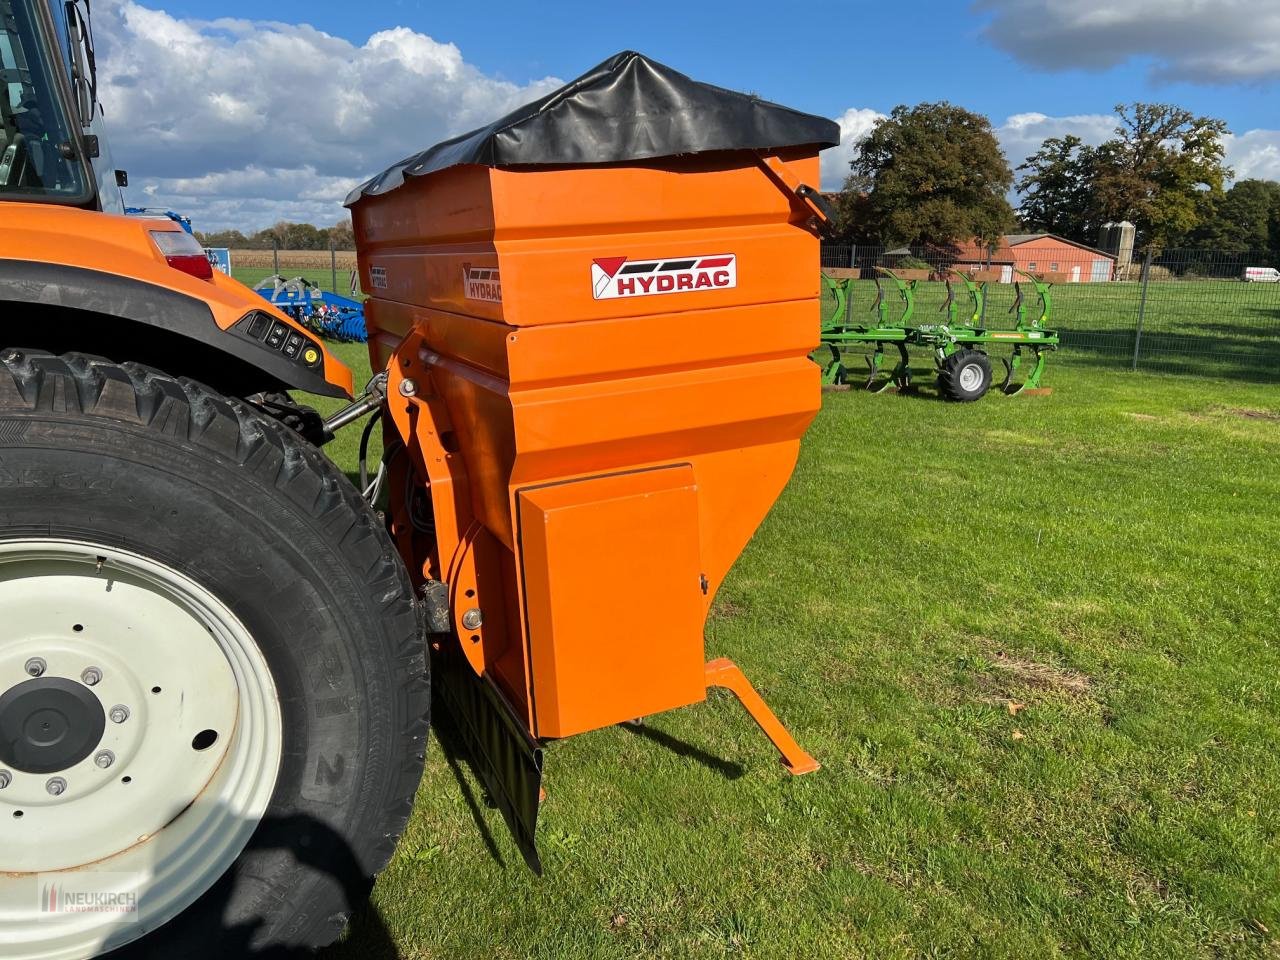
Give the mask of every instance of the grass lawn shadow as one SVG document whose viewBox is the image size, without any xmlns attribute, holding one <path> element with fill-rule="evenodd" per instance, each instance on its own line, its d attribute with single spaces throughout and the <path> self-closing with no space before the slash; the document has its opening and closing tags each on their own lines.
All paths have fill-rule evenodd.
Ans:
<svg viewBox="0 0 1280 960">
<path fill-rule="evenodd" d="M 496 810 L 496 805 L 483 793 L 478 798 L 462 767 L 464 762 L 470 769 L 473 780 L 477 783 L 482 782 L 472 759 L 460 739 L 446 710 L 440 707 L 433 709 L 432 733 L 465 801 L 474 823 L 490 856 L 500 868 L 506 866 L 481 808 L 481 802 L 489 809 Z"/>
<path fill-rule="evenodd" d="M 726 760 L 672 735 L 643 723 L 626 723 L 617 725 L 623 730 L 664 747 L 679 756 L 693 760 L 723 776 L 728 780 L 736 780 L 745 774 L 745 767 L 733 761 Z"/>
</svg>

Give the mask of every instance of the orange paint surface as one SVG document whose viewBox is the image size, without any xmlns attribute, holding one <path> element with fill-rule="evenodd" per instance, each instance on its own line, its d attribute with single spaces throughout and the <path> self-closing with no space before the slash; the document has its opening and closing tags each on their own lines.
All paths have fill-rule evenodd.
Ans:
<svg viewBox="0 0 1280 960">
<path fill-rule="evenodd" d="M 694 701 L 704 696 L 703 626 L 714 592 L 791 476 L 801 439 L 820 404 L 819 370 L 806 356 L 816 346 L 819 322 L 818 238 L 809 226 L 811 211 L 785 184 L 818 181 L 817 154 L 802 149 L 765 161 L 746 152 L 624 166 L 522 169 L 461 166 L 413 180 L 383 196 L 362 198 L 353 209 L 374 366 L 391 365 L 388 442 L 405 444 L 408 467 L 392 472 L 393 533 L 416 575 L 449 583 L 456 632 L 474 667 L 491 675 L 538 737 L 562 736 Z M 434 530 L 423 529 L 424 506 L 395 484 L 428 483 Z M 459 621 L 469 607 L 483 611 L 482 627 L 466 631 Z"/>
<path fill-rule="evenodd" d="M 225 331 L 251 310 L 260 310 L 302 332 L 301 326 L 244 285 L 215 270 L 211 280 L 202 280 L 170 266 L 147 234 L 153 231 L 181 231 L 178 223 L 165 219 L 123 216 L 40 203 L 5 203 L 1 209 L 4 229 L 0 229 L 0 258 L 73 267 L 132 279 L 201 300 L 209 306 L 218 327 Z M 350 370 L 321 345 L 325 354 L 324 371 L 327 380 L 350 394 L 353 386 Z"/>
</svg>

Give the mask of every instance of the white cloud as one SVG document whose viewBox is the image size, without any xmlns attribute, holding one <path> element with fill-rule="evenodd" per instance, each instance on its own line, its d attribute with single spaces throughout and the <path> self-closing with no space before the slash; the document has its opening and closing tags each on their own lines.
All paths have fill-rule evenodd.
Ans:
<svg viewBox="0 0 1280 960">
<path fill-rule="evenodd" d="M 1106 0 L 977 0 L 973 7 L 992 16 L 982 32 L 987 39 L 1031 68 L 1055 70 L 1072 69 L 1105 70 L 1134 59 L 1151 60 L 1151 73 L 1156 80 L 1219 83 L 1263 82 L 1280 78 L 1280 4 L 1273 0 L 1131 0 L 1122 3 Z"/>
<path fill-rule="evenodd" d="M 850 171 L 849 164 L 854 155 L 857 146 L 869 133 L 877 120 L 882 119 L 887 115 L 871 109 L 849 108 L 842 116 L 835 118 L 841 129 L 841 140 L 839 145 L 821 153 L 821 176 L 823 189 L 831 191 L 840 190 Z"/>
<path fill-rule="evenodd" d="M 487 122 L 561 84 L 553 77 L 522 85 L 488 75 L 466 62 L 459 48 L 403 27 L 380 31 L 359 45 L 308 26 L 227 18 L 207 21 L 183 19 L 129 0 L 116 0 L 95 7 L 101 90 L 119 164 L 131 172 L 130 202 L 170 207 L 192 216 L 199 229 L 258 228 L 282 219 L 328 224 L 342 217 L 341 200 L 352 186 L 393 162 L 443 139 Z M 1069 7 L 1044 0 L 981 0 L 979 6 L 995 13 L 987 34 L 1047 66 L 1108 65 L 1139 51 L 1157 57 L 1156 41 L 1174 51 L 1173 37 L 1187 34 L 1203 42 L 1164 60 L 1161 69 L 1212 59 L 1219 70 L 1257 77 L 1280 70 L 1280 1 L 1225 0 L 1214 5 L 1231 24 L 1200 30 L 1200 0 L 1133 0 L 1122 8 L 1084 0 Z M 1102 113 L 1065 116 L 1026 113 L 1009 116 L 995 131 L 1015 168 L 1046 137 L 1074 133 L 1095 144 L 1110 135 L 1116 118 Z M 1280 179 L 1280 130 L 1254 130 L 1225 138 L 1236 176 Z M 839 117 L 841 144 L 822 155 L 823 188 L 840 189 L 856 146 L 884 113 L 854 106 Z M 1147 46 L 1135 46 L 1131 36 L 1147 36 Z"/>
<path fill-rule="evenodd" d="M 1055 117 L 1036 112 L 1011 115 L 994 130 L 1012 168 L 1016 169 L 1029 155 L 1037 151 L 1044 140 L 1051 137 L 1061 138 L 1070 135 L 1079 136 L 1084 142 L 1095 145 L 1112 136 L 1119 120 L 1116 116 L 1107 114 L 1086 114 Z"/>
<path fill-rule="evenodd" d="M 393 162 L 445 138 L 480 125 L 560 85 L 553 77 L 522 86 L 489 76 L 466 62 L 457 47 L 402 27 L 376 33 L 360 46 L 308 26 L 232 19 L 190 21 L 126 0 L 95 7 L 100 83 L 117 162 L 130 172 L 132 185 L 127 195 L 132 202 L 169 206 L 191 216 L 199 229 L 263 227 L 281 218 L 330 224 L 342 216 L 341 202 L 349 188 Z"/>
<path fill-rule="evenodd" d="M 1239 135 L 1228 135 L 1225 139 L 1228 163 L 1233 167 L 1236 180 L 1255 178 L 1280 181 L 1280 130 L 1255 129 Z"/>
</svg>

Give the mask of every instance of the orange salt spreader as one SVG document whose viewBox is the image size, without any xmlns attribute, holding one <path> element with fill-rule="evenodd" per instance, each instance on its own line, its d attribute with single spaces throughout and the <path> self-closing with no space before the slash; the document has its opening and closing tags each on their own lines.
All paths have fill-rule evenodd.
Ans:
<svg viewBox="0 0 1280 960">
<path fill-rule="evenodd" d="M 347 201 L 353 215 L 374 369 L 388 368 L 384 429 L 390 529 L 426 601 L 435 684 L 531 865 L 544 742 L 702 701 L 709 685 L 732 689 L 796 774 L 818 769 L 730 660 L 704 661 L 704 625 L 715 591 L 791 476 L 802 437 L 820 404 L 819 369 L 806 357 L 818 342 L 818 231 L 830 214 L 817 191 L 820 150 L 840 140 L 834 122 L 701 83 L 631 51 L 617 55 L 556 92 L 486 127 L 402 161 L 356 190 Z"/>
</svg>

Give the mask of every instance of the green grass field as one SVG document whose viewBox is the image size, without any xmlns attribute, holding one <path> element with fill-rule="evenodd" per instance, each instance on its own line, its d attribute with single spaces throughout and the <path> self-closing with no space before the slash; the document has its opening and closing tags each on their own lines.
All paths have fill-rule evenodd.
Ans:
<svg viewBox="0 0 1280 960">
<path fill-rule="evenodd" d="M 1045 381 L 1053 395 L 942 404 L 927 386 L 919 396 L 831 393 L 805 442 L 795 478 L 721 590 L 707 634 L 707 656 L 733 656 L 824 769 L 792 779 L 734 700 L 715 691 L 706 704 L 550 745 L 539 839 L 547 872 L 532 877 L 456 746 L 433 738 L 414 817 L 371 902 L 330 958 L 860 957 L 1243 957 L 1280 955 L 1280 610 L 1280 397 L 1273 388 L 1232 379 L 1128 373 L 1069 348 L 1052 357 Z M 346 431 L 329 450 L 347 470 L 354 469 L 355 431 Z M 363 347 L 335 348 L 364 377 Z M 1277 291 L 1244 287 L 1264 311 Z"/>
<path fill-rule="evenodd" d="M 1192 281 L 1154 281 L 1149 284 L 1139 354 L 1140 368 L 1148 371 L 1197 374 L 1237 378 L 1255 382 L 1280 382 L 1280 284 L 1247 283 L 1231 280 L 1196 280 Z M 1137 282 L 1058 284 L 1051 291 L 1054 305 L 1049 326 L 1062 331 L 1064 348 L 1075 359 L 1114 368 L 1128 368 L 1133 361 L 1141 288 Z M 945 285 L 934 280 L 917 286 L 915 322 L 924 324 L 944 320 Z M 997 329 L 1014 326 L 1012 284 L 989 284 L 987 323 Z M 868 279 L 854 282 L 852 319 L 856 322 L 874 321 L 875 284 Z M 237 278 L 251 285 L 271 274 L 270 269 L 236 269 Z M 329 269 L 304 271 L 306 278 L 328 289 L 333 284 Z M 1037 317 L 1039 310 L 1033 288 L 1025 284 L 1028 317 Z M 895 287 L 886 281 L 884 290 L 893 307 L 891 318 L 901 315 Z M 961 287 L 956 285 L 962 316 L 967 316 L 971 303 Z M 338 292 L 346 295 L 347 271 L 338 271 Z M 825 317 L 835 304 L 828 294 L 823 306 Z"/>
<path fill-rule="evenodd" d="M 1139 357 L 1142 370 L 1227 376 L 1262 382 L 1280 382 L 1280 284 L 1199 280 L 1191 281 L 1153 281 L 1148 287 Z M 1053 308 L 1049 326 L 1062 331 L 1064 348 L 1078 359 L 1088 359 L 1106 366 L 1128 367 L 1133 359 L 1142 287 L 1136 282 L 1061 284 L 1052 287 Z M 1014 290 L 1011 284 L 989 284 L 987 323 L 995 329 L 1013 327 Z M 924 282 L 917 286 L 915 323 L 943 322 L 944 283 Z M 854 282 L 853 322 L 868 323 L 874 320 L 875 285 L 868 279 Z M 892 306 L 891 317 L 897 318 L 901 313 L 896 287 L 886 281 L 883 286 Z M 1029 318 L 1039 314 L 1034 288 L 1023 285 Z M 970 300 L 958 283 L 956 293 L 963 317 L 971 311 Z M 834 307 L 834 300 L 827 296 L 826 312 Z"/>
<path fill-rule="evenodd" d="M 433 739 L 414 816 L 393 861 L 333 958 L 892 957 L 1275 957 L 1280 926 L 1280 561 L 1280 398 L 1273 389 L 1237 382 L 1112 372 L 1058 355 L 1045 377 L 1054 394 L 955 406 L 922 396 L 831 394 L 805 442 L 796 476 L 717 597 L 706 653 L 734 657 L 824 769 L 793 780 L 733 699 L 715 692 L 706 704 L 550 745 L 540 835 L 546 875 L 532 877 L 464 761 Z M 348 462 L 355 442 L 349 430 L 334 452 Z M 356 366 L 361 348 L 338 348 Z"/>
</svg>

